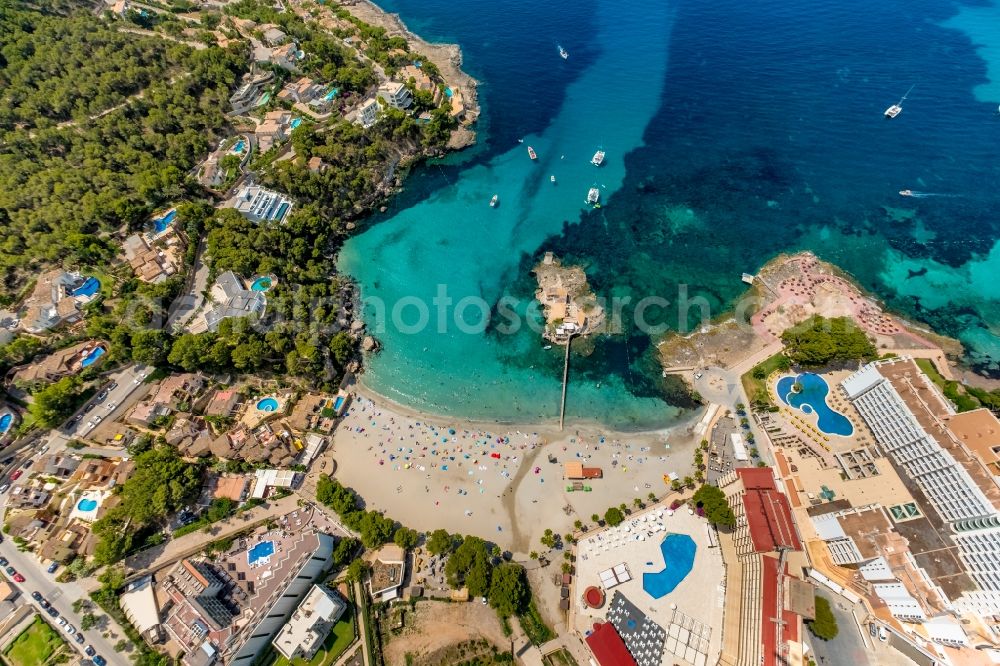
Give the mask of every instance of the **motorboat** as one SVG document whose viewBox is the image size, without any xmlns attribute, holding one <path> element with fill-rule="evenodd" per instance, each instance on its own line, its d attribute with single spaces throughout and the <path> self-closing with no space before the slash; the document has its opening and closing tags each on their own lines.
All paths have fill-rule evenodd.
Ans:
<svg viewBox="0 0 1000 666">
<path fill-rule="evenodd" d="M 529 156 L 531 160 L 536 160 L 537 158 L 537 154 L 533 148 L 534 147 L 528 146 L 527 150 Z"/>
<path fill-rule="evenodd" d="M 596 166 L 601 166 L 605 158 L 605 152 L 602 150 L 598 150 L 591 159 L 591 163 Z"/>
<path fill-rule="evenodd" d="M 887 119 L 892 119 L 897 117 L 902 112 L 902 105 L 914 87 L 912 84 L 907 91 L 897 103 L 892 105 L 885 110 L 884 114 Z"/>
<path fill-rule="evenodd" d="M 550 182 L 555 183 L 556 183 L 556 178 L 554 175 L 550 175 Z"/>
<path fill-rule="evenodd" d="M 559 54 L 564 60 L 569 58 L 568 57 L 568 52 L 560 45 L 558 45 L 558 48 Z"/>
<path fill-rule="evenodd" d="M 908 189 L 898 191 L 900 195 L 906 197 L 911 197 L 914 195 L 913 194 L 912 190 Z"/>
<path fill-rule="evenodd" d="M 498 194 L 494 194 L 491 199 L 489 205 L 494 208 L 498 206 L 499 200 Z"/>
</svg>

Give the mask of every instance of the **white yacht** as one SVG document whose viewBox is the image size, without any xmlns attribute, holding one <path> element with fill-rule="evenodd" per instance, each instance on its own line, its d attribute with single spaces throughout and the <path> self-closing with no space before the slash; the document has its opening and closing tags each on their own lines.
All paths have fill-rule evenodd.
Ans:
<svg viewBox="0 0 1000 666">
<path fill-rule="evenodd" d="M 598 150 L 591 159 L 591 163 L 596 166 L 601 166 L 605 158 L 605 152 L 602 150 Z"/>
<path fill-rule="evenodd" d="M 592 205 L 598 205 L 600 193 L 599 189 L 597 187 L 593 187 L 589 189 L 587 196 L 586 203 Z"/>
<path fill-rule="evenodd" d="M 494 208 L 498 206 L 499 200 L 498 194 L 494 194 L 491 199 L 489 205 Z"/>
</svg>

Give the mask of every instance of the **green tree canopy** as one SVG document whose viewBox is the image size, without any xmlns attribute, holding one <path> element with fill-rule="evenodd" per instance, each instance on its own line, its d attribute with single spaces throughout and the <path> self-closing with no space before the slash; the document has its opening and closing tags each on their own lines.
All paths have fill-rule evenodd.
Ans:
<svg viewBox="0 0 1000 666">
<path fill-rule="evenodd" d="M 608 526 L 614 527 L 622 523 L 624 519 L 623 511 L 617 507 L 611 507 L 605 512 L 604 521 Z"/>
<path fill-rule="evenodd" d="M 49 429 L 57 426 L 74 412 L 80 401 L 82 388 L 82 382 L 78 376 L 72 375 L 61 379 L 34 393 L 32 402 L 29 409 L 40 425 Z"/>
<path fill-rule="evenodd" d="M 874 360 L 877 356 L 877 349 L 865 333 L 850 317 L 840 317 L 828 319 L 820 316 L 815 316 L 785 331 L 781 336 L 786 348 L 785 353 L 795 363 L 807 366 L 822 366 L 835 362 L 853 360 Z"/>
<path fill-rule="evenodd" d="M 832 611 L 829 601 L 825 598 L 820 596 L 815 596 L 815 619 L 807 622 L 810 631 L 817 637 L 823 640 L 831 640 L 837 636 L 839 632 L 836 619 Z"/>
<path fill-rule="evenodd" d="M 524 568 L 517 564 L 506 562 L 501 564 L 494 569 L 489 589 L 489 603 L 501 616 L 506 617 L 519 614 L 526 610 L 531 594 L 527 581 Z"/>
<path fill-rule="evenodd" d="M 455 549 L 460 542 L 460 538 L 449 534 L 445 529 L 437 529 L 430 534 L 426 545 L 429 552 L 433 555 L 449 554 Z"/>
<path fill-rule="evenodd" d="M 692 501 L 696 504 L 701 504 L 707 519 L 712 523 L 719 526 L 732 527 L 735 523 L 735 517 L 727 502 L 723 491 L 713 485 L 704 484 L 693 494 Z"/>
</svg>

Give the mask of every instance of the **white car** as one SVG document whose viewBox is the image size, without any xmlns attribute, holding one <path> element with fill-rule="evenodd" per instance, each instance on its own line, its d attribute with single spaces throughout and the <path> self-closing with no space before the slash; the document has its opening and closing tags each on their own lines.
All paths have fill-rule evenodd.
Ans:
<svg viewBox="0 0 1000 666">
<path fill-rule="evenodd" d="M 10 485 L 9 483 L 5 483 L 1 485 L 0 486 L 0 494 L 4 493 L 5 492 L 9 489 Z"/>
<path fill-rule="evenodd" d="M 106 410 L 110 412 L 114 410 L 117 406 L 116 402 L 111 402 L 106 405 Z"/>
<path fill-rule="evenodd" d="M 95 424 L 101 422 L 103 417 L 99 415 L 96 415 L 93 420 Z"/>
<path fill-rule="evenodd" d="M 880 641 L 885 642 L 888 640 L 888 634 L 884 627 L 880 626 L 878 630 L 878 636 Z"/>
<path fill-rule="evenodd" d="M 73 625 L 69 624 L 64 627 L 64 629 L 67 634 L 72 635 L 76 633 L 76 629 Z"/>
<path fill-rule="evenodd" d="M 57 622 L 59 626 L 64 626 L 68 623 L 67 619 L 63 616 L 59 616 Z"/>
</svg>

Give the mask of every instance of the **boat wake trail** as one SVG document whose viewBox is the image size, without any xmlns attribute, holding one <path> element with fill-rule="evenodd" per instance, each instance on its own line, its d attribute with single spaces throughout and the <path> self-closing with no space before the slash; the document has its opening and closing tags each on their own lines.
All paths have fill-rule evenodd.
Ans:
<svg viewBox="0 0 1000 666">
<path fill-rule="evenodd" d="M 928 198 L 932 197 L 949 198 L 959 198 L 963 196 L 959 194 L 943 193 L 937 193 L 923 192 L 911 190 L 903 190 L 899 192 L 901 196 L 916 198 Z"/>
</svg>

